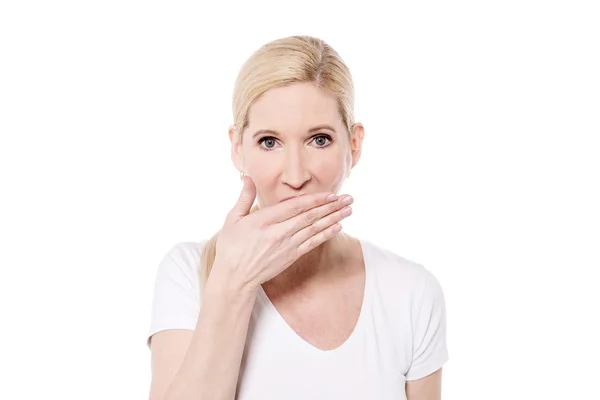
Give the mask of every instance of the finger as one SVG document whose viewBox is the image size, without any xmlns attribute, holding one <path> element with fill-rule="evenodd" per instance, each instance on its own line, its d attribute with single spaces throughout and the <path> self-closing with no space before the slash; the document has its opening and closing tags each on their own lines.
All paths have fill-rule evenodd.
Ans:
<svg viewBox="0 0 600 400">
<path fill-rule="evenodd" d="M 246 174 L 242 179 L 243 183 L 243 187 L 238 199 L 235 205 L 229 213 L 226 219 L 228 223 L 233 223 L 238 221 L 249 214 L 256 197 L 256 187 L 252 179 Z"/>
<path fill-rule="evenodd" d="M 313 237 L 317 236 L 322 232 L 346 218 L 352 213 L 352 209 L 348 206 L 345 206 L 341 209 L 329 214 L 322 218 L 320 218 L 315 222 L 305 227 L 289 237 L 291 245 L 298 247 L 304 242 L 308 241 Z"/>
<path fill-rule="evenodd" d="M 279 224 L 284 236 L 290 237 L 307 227 L 319 223 L 320 225 L 313 228 L 314 229 L 313 234 L 317 233 L 328 226 L 338 221 L 339 214 L 329 217 L 332 213 L 339 211 L 344 207 L 352 204 L 353 198 L 347 194 L 343 196 L 339 197 L 337 201 L 332 202 L 310 209 L 299 215 L 283 222 Z M 322 222 L 318 222 L 326 217 L 330 218 Z M 328 222 L 335 220 L 335 222 L 330 223 Z M 305 237 L 302 241 L 306 240 Z"/>
<path fill-rule="evenodd" d="M 317 235 L 309 237 L 308 239 L 300 244 L 297 249 L 297 256 L 298 258 L 312 250 L 320 245 L 326 241 L 333 238 L 339 234 L 342 229 L 342 224 L 337 223 L 320 232 Z"/>
<path fill-rule="evenodd" d="M 279 223 L 290 219 L 310 209 L 324 205 L 337 200 L 337 195 L 330 192 L 321 192 L 319 193 L 307 194 L 296 197 L 285 201 L 268 208 L 264 209 L 264 216 L 266 223 L 270 225 Z"/>
</svg>

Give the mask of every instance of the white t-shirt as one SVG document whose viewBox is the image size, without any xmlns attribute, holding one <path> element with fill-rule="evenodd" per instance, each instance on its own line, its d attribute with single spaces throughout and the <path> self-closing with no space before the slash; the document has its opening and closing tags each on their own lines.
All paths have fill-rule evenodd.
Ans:
<svg viewBox="0 0 600 400">
<path fill-rule="evenodd" d="M 446 313 L 443 291 L 436 277 L 421 265 L 401 257 L 366 240 L 360 239 L 366 270 L 366 286 L 361 312 L 355 329 L 346 342 L 336 349 L 325 351 L 316 348 L 301 338 L 284 320 L 261 288 L 252 313 L 238 382 L 237 399 L 244 400 L 296 399 L 393 400 L 406 399 L 404 382 L 425 377 L 443 366 L 449 358 L 446 341 Z M 170 329 L 195 329 L 200 307 L 199 278 L 199 266 L 203 242 L 178 242 L 165 256 L 160 263 L 156 278 L 150 327 L 147 343 L 155 332 Z"/>
</svg>

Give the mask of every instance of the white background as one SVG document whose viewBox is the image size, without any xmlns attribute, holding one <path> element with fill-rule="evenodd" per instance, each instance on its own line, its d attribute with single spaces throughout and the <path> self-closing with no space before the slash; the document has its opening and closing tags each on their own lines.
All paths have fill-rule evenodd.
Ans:
<svg viewBox="0 0 600 400">
<path fill-rule="evenodd" d="M 340 53 L 353 72 L 357 94 L 356 115 L 366 128 L 363 156 L 341 192 L 355 196 L 354 213 L 344 224 L 345 229 L 426 266 L 440 279 L 446 295 L 450 360 L 444 369 L 443 399 L 599 399 L 600 348 L 598 272 L 600 265 L 600 14 L 592 1 L 511 1 L 397 2 L 257 1 L 233 3 L 130 1 L 12 1 L 0 4 L 0 205 L 0 399 L 145 399 L 150 383 L 150 353 L 145 345 L 155 273 L 159 261 L 175 242 L 208 239 L 219 227 L 242 187 L 230 159 L 227 127 L 232 123 L 231 94 L 237 71 L 250 53 L 268 41 L 294 33 L 322 37 Z"/>
</svg>

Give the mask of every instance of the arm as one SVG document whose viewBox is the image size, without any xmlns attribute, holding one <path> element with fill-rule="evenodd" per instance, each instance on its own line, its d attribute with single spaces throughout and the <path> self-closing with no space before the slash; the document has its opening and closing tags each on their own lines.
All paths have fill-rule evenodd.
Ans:
<svg viewBox="0 0 600 400">
<path fill-rule="evenodd" d="M 205 399 L 226 400 L 234 400 L 242 356 L 250 318 L 256 297 L 256 288 L 246 287 L 216 272 L 222 268 L 214 268 L 207 282 L 195 331 L 166 330 L 155 334 L 152 340 L 152 381 L 150 395 L 150 400 L 201 400 Z"/>
<path fill-rule="evenodd" d="M 412 381 L 406 381 L 406 392 L 407 400 L 441 400 L 442 367 L 435 372 L 423 378 Z"/>
</svg>

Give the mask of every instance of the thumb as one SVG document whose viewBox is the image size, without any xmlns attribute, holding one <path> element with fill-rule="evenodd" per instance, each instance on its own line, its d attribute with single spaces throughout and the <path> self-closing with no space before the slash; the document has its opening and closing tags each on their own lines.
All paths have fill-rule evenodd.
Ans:
<svg viewBox="0 0 600 400">
<path fill-rule="evenodd" d="M 228 219 L 232 222 L 236 222 L 249 214 L 252 206 L 256 197 L 256 188 L 254 183 L 249 176 L 245 175 L 242 179 L 243 183 L 243 188 L 241 192 L 237 202 L 234 207 L 231 211 Z"/>
</svg>

